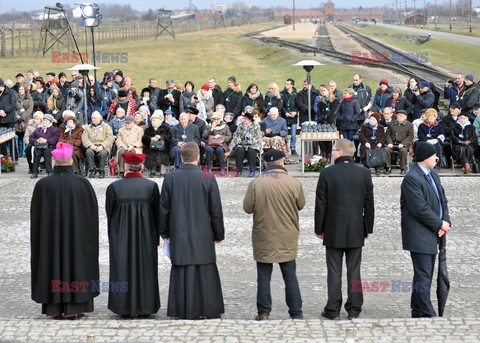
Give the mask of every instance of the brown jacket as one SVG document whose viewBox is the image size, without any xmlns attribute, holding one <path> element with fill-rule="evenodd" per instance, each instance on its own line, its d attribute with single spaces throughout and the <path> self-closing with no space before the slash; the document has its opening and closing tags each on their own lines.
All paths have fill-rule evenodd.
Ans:
<svg viewBox="0 0 480 343">
<path fill-rule="evenodd" d="M 83 129 L 80 123 L 77 120 L 75 123 L 75 129 L 71 132 L 65 132 L 66 128 L 65 124 L 62 124 L 59 128 L 59 142 L 63 142 L 68 143 L 72 145 L 74 149 L 74 153 L 79 159 L 82 157 L 83 153 L 82 141 Z"/>
<path fill-rule="evenodd" d="M 246 213 L 253 213 L 252 241 L 254 258 L 257 262 L 266 263 L 280 263 L 294 260 L 297 256 L 299 232 L 299 211 L 305 206 L 305 199 L 302 185 L 299 181 L 288 175 L 285 169 L 278 167 L 267 170 L 262 177 L 255 178 L 249 185 L 243 203 L 243 207 Z"/>
<path fill-rule="evenodd" d="M 87 149 L 92 145 L 102 145 L 104 149 L 110 152 L 114 139 L 113 133 L 111 127 L 105 122 L 101 122 L 97 127 L 92 124 L 88 124 L 84 129 L 82 136 L 82 140 L 83 146 Z"/>
</svg>

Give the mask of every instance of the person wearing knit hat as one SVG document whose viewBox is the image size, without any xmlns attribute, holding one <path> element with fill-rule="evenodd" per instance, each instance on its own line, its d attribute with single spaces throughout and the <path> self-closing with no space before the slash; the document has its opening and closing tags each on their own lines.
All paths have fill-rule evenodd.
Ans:
<svg viewBox="0 0 480 343">
<path fill-rule="evenodd" d="M 202 90 L 209 91 L 210 89 L 209 85 L 207 84 L 203 84 L 201 87 Z"/>
<path fill-rule="evenodd" d="M 389 84 L 388 80 L 386 78 L 382 78 L 379 83 L 379 87 L 376 92 L 373 100 L 372 109 L 376 112 L 382 112 L 385 107 L 387 107 L 387 103 L 391 103 L 393 96 L 393 87 L 390 87 Z"/>
<path fill-rule="evenodd" d="M 63 142 L 69 144 L 73 146 L 73 170 L 74 174 L 78 174 L 81 172 L 80 167 L 80 162 L 83 156 L 83 152 L 82 139 L 83 129 L 79 122 L 75 118 L 75 116 L 71 114 L 66 114 L 68 115 L 64 115 L 63 122 L 64 122 L 59 128 L 59 142 Z"/>
<path fill-rule="evenodd" d="M 52 167 L 51 160 L 52 162 L 51 149 L 57 144 L 59 137 L 59 132 L 57 128 L 53 126 L 54 118 L 51 114 L 45 114 L 43 117 L 42 123 L 29 137 L 29 142 L 34 148 L 34 159 L 33 161 L 31 178 L 34 179 L 38 177 L 38 169 L 41 158 L 44 157 L 45 166 L 48 176 L 52 171 Z"/>
<path fill-rule="evenodd" d="M 225 112 L 229 112 L 233 113 L 235 118 L 241 115 L 242 107 L 241 109 L 242 104 L 242 100 L 243 96 L 240 85 L 236 81 L 236 77 L 232 76 L 227 79 L 227 89 L 224 91 L 223 96 L 224 100 Z"/>
<path fill-rule="evenodd" d="M 447 162 L 443 154 L 443 144 L 445 140 L 445 133 L 444 129 L 441 124 L 437 121 L 438 115 L 437 111 L 432 108 L 425 111 L 425 115 L 426 119 L 419 125 L 417 133 L 419 142 L 426 142 L 432 145 L 436 150 L 437 156 L 442 160 L 441 167 L 447 167 Z"/>
<path fill-rule="evenodd" d="M 169 157 L 171 137 L 170 126 L 164 117 L 163 110 L 155 110 L 149 119 L 149 125 L 145 130 L 142 139 L 144 147 L 144 153 L 146 154 L 145 167 L 150 172 L 149 177 L 155 177 L 157 171 L 160 172 L 160 176 L 162 176 L 162 164 L 166 172 L 170 164 L 170 157 Z"/>
<path fill-rule="evenodd" d="M 422 81 L 417 88 L 412 91 L 415 96 L 416 100 L 414 106 L 414 114 L 412 118 L 412 121 L 421 117 L 423 112 L 427 109 L 435 107 L 435 96 L 432 92 L 430 82 L 426 81 Z"/>
<path fill-rule="evenodd" d="M 462 107 L 462 113 L 470 113 L 469 119 L 473 122 L 475 118 L 471 113 L 474 105 L 478 100 L 480 96 L 480 92 L 478 87 L 474 82 L 473 75 L 469 74 L 465 76 L 465 87 L 459 91 L 458 98 L 459 105 Z"/>
<path fill-rule="evenodd" d="M 412 284 L 422 286 L 412 288 L 410 307 L 412 318 L 425 318 L 437 316 L 431 301 L 430 294 L 436 257 L 439 241 L 444 246 L 445 235 L 451 230 L 451 223 L 446 196 L 439 177 L 434 168 L 438 160 L 436 149 L 430 144 L 423 142 L 418 142 L 415 149 L 415 162 L 402 182 L 400 203 L 401 207 L 401 224 L 403 249 L 409 251 L 412 260 L 414 275 Z"/>
<path fill-rule="evenodd" d="M 363 163 L 365 167 L 370 168 L 367 162 L 367 150 L 372 150 L 381 149 L 386 146 L 386 139 L 385 128 L 379 123 L 381 118 L 381 114 L 377 112 L 374 112 L 370 115 L 369 122 L 364 124 L 361 128 L 359 132 L 358 137 L 360 144 L 360 156 Z M 380 166 L 374 166 L 376 175 L 380 174 Z"/>
<path fill-rule="evenodd" d="M 156 182 L 143 178 L 142 172 L 145 155 L 131 152 L 122 153 L 122 158 L 125 162 L 125 177 L 110 184 L 106 191 L 106 208 L 110 254 L 110 281 L 114 284 L 125 284 L 128 279 L 128 284 L 125 290 L 120 292 L 109 292 L 108 299 L 108 307 L 110 311 L 125 318 L 147 317 L 158 312 L 160 305 L 158 278 L 159 211 L 160 207 L 159 200 L 160 192 Z"/>
<path fill-rule="evenodd" d="M 237 81 L 235 76 L 230 76 L 227 80 L 228 81 L 226 82 L 231 81 L 234 85 Z"/>
</svg>

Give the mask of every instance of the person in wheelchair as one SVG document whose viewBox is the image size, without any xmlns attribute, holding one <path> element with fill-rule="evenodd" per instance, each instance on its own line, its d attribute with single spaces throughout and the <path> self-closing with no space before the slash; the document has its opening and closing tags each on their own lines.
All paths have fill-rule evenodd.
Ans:
<svg viewBox="0 0 480 343">
<path fill-rule="evenodd" d="M 370 115 L 369 122 L 363 125 L 362 126 L 359 133 L 360 151 L 360 156 L 364 166 L 368 168 L 366 154 L 367 150 L 371 149 L 373 150 L 385 147 L 386 143 L 386 136 L 384 127 L 378 122 L 381 120 L 381 113 L 375 112 Z M 378 176 L 380 173 L 379 167 L 375 167 L 375 172 Z"/>
<path fill-rule="evenodd" d="M 204 130 L 202 138 L 205 144 L 206 162 L 207 171 L 211 173 L 213 162 L 213 155 L 216 153 L 220 169 L 220 175 L 225 175 L 225 160 L 224 155 L 232 138 L 232 134 L 230 131 L 229 127 L 222 119 L 222 114 L 218 112 L 214 112 L 211 118 L 212 121 L 210 129 Z"/>
<path fill-rule="evenodd" d="M 254 177 L 255 175 L 256 158 L 262 148 L 261 133 L 260 125 L 254 121 L 253 115 L 251 113 L 245 112 L 243 116 L 243 122 L 238 127 L 233 136 L 233 138 L 229 146 L 229 150 L 226 154 L 227 158 L 232 152 L 235 157 L 237 171 L 235 176 L 242 176 L 243 166 L 243 161 L 246 155 L 247 156 L 249 168 L 249 177 Z"/>
<path fill-rule="evenodd" d="M 80 162 L 83 156 L 83 150 L 82 139 L 83 129 L 81 124 L 76 120 L 74 116 L 69 115 L 64 118 L 64 123 L 60 125 L 59 130 L 59 142 L 63 142 L 72 145 L 73 149 L 73 153 L 72 157 L 73 161 L 73 170 L 74 174 L 80 174 Z"/>
<path fill-rule="evenodd" d="M 475 131 L 473 126 L 470 122 L 467 113 L 460 113 L 458 122 L 456 123 L 451 137 L 452 145 L 452 153 L 453 157 L 457 162 L 463 166 L 463 173 L 466 174 L 471 170 L 471 165 L 472 165 L 475 152 L 475 148 L 474 147 L 477 140 L 475 135 Z"/>
<path fill-rule="evenodd" d="M 279 116 L 279 111 L 277 107 L 272 107 L 269 112 L 267 117 L 264 120 L 264 128 L 262 128 L 263 136 L 262 140 L 264 149 L 275 149 L 283 152 L 286 157 L 286 163 L 288 160 L 288 156 L 290 155 L 290 151 L 287 142 L 288 130 L 287 123 L 285 119 Z"/>
<path fill-rule="evenodd" d="M 98 171 L 100 179 L 105 177 L 105 167 L 113 144 L 115 139 L 110 125 L 103 121 L 102 115 L 98 111 L 92 112 L 92 123 L 85 126 L 82 138 L 83 145 L 86 150 L 85 153 L 87 161 L 87 169 L 89 172 L 88 178 L 94 178 Z M 95 160 L 99 159 L 99 165 L 97 170 Z"/>
<path fill-rule="evenodd" d="M 397 110 L 397 117 L 396 121 L 388 125 L 386 133 L 387 146 L 385 148 L 387 155 L 386 174 L 391 174 L 391 156 L 394 151 L 398 152 L 400 163 L 400 175 L 406 175 L 408 153 L 411 145 L 413 142 L 414 133 L 413 126 L 407 119 L 407 111 L 403 110 Z"/>
<path fill-rule="evenodd" d="M 418 130 L 418 141 L 422 142 L 426 142 L 433 145 L 437 151 L 437 155 L 441 162 L 436 166 L 447 167 L 447 165 L 443 151 L 443 143 L 445 140 L 445 133 L 443 128 L 437 120 L 438 116 L 438 112 L 434 108 L 430 108 L 425 111 L 425 115 L 426 119 L 419 125 Z"/>
</svg>

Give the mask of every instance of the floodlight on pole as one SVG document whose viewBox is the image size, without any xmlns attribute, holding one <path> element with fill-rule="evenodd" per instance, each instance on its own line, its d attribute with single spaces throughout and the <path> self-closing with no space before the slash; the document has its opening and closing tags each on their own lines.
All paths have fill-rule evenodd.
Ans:
<svg viewBox="0 0 480 343">
<path fill-rule="evenodd" d="M 99 68 L 90 64 L 80 64 L 67 69 L 67 70 L 71 70 L 78 71 L 83 77 L 83 89 L 84 111 L 84 124 L 86 125 L 88 124 L 87 103 L 87 88 L 88 74 L 90 70 L 93 70 L 95 73 Z"/>
<path fill-rule="evenodd" d="M 311 83 L 312 85 L 311 78 L 311 72 L 314 68 L 316 66 L 320 66 L 325 65 L 314 60 L 302 60 L 295 64 L 292 65 L 297 66 L 302 66 L 305 71 L 307 72 L 308 92 L 308 117 L 310 122 L 311 120 Z"/>
</svg>

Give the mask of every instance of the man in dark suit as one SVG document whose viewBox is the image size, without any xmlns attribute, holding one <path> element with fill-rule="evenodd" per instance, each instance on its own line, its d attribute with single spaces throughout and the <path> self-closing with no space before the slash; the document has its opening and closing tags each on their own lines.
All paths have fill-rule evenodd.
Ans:
<svg viewBox="0 0 480 343">
<path fill-rule="evenodd" d="M 412 318 L 437 316 L 430 299 L 430 291 L 433 275 L 436 256 L 438 239 L 450 231 L 450 220 L 446 197 L 438 175 L 433 169 L 438 161 L 434 146 L 425 142 L 418 142 L 415 151 L 415 157 L 416 163 L 405 176 L 401 186 L 401 221 L 403 249 L 410 251 L 414 270 L 411 300 Z"/>
<path fill-rule="evenodd" d="M 373 233 L 374 215 L 374 200 L 372 178 L 369 170 L 354 163 L 353 156 L 355 149 L 354 144 L 346 139 L 339 139 L 332 150 L 332 158 L 336 164 L 321 171 L 316 190 L 315 219 L 315 233 L 326 247 L 326 252 L 328 295 L 328 301 L 321 315 L 325 318 L 332 319 L 338 319 L 342 303 L 342 296 L 341 283 L 343 256 L 345 253 L 347 268 L 348 290 L 348 299 L 345 305 L 349 320 L 359 316 L 363 302 L 363 294 L 352 290 L 353 285 L 361 284 L 360 270 L 362 247 L 368 234 Z"/>
</svg>

